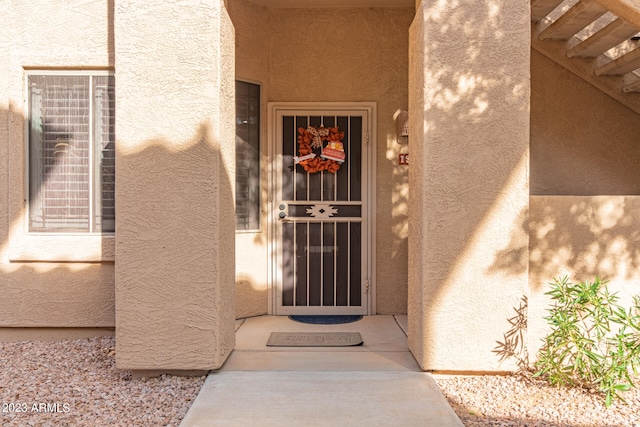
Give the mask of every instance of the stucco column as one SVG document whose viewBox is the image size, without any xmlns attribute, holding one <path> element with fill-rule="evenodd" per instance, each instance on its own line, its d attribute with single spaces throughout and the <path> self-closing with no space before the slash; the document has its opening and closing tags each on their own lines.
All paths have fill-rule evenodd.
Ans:
<svg viewBox="0 0 640 427">
<path fill-rule="evenodd" d="M 116 131 L 117 141 L 116 215 L 116 314 L 117 366 L 122 369 L 145 370 L 205 370 L 219 368 L 234 347 L 234 164 L 235 160 L 234 53 L 233 28 L 222 0 L 168 2 L 164 0 L 115 0 Z"/>
<path fill-rule="evenodd" d="M 506 319 L 513 317 L 527 290 L 528 251 L 529 149 L 530 39 L 529 2 L 508 0 L 462 0 L 457 2 L 421 1 L 410 31 L 410 180 L 409 261 L 409 345 L 421 367 L 426 370 L 463 371 L 500 371 L 513 369 L 513 363 L 501 363 L 493 350 L 511 326 Z"/>
</svg>

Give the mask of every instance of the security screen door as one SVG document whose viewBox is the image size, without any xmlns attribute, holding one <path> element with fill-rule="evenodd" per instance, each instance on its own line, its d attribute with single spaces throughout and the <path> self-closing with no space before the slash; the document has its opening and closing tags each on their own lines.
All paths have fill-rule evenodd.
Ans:
<svg viewBox="0 0 640 427">
<path fill-rule="evenodd" d="M 276 164 L 274 173 L 275 193 L 273 208 L 275 268 L 275 312 L 279 315 L 302 314 L 367 314 L 369 303 L 370 242 L 368 216 L 370 147 L 367 142 L 373 107 L 368 104 L 360 108 L 339 108 L 331 104 L 287 109 L 280 104 L 281 108 L 272 105 L 272 122 L 275 127 L 274 144 Z"/>
</svg>

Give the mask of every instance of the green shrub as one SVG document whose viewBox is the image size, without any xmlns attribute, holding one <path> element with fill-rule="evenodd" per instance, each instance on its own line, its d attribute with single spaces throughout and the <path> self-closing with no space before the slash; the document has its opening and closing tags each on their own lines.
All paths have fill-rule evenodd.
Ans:
<svg viewBox="0 0 640 427">
<path fill-rule="evenodd" d="M 617 304 L 618 297 L 607 290 L 606 282 L 596 278 L 593 283 L 583 282 L 576 284 L 571 283 L 566 277 L 552 281 L 550 291 L 545 293 L 553 298 L 554 304 L 549 310 L 549 316 L 545 318 L 553 329 L 544 340 L 544 345 L 540 351 L 535 366 L 537 371 L 534 375 L 547 380 L 553 385 L 595 389 L 604 394 L 606 407 L 610 406 L 614 397 L 623 400 L 619 393 L 633 388 L 632 373 L 637 377 L 640 364 L 640 298 L 636 296 L 632 307 L 626 310 Z"/>
</svg>

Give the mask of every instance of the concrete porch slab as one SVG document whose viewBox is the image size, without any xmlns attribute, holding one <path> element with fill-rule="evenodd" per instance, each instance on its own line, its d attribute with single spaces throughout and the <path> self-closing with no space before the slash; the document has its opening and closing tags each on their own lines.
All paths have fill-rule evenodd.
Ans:
<svg viewBox="0 0 640 427">
<path fill-rule="evenodd" d="M 395 317 L 389 316 L 365 316 L 359 321 L 350 323 L 334 325 L 321 325 L 307 324 L 291 320 L 286 316 L 263 316 L 245 319 L 243 323 L 236 332 L 236 345 L 234 351 L 282 351 L 277 348 L 265 346 L 272 332 L 360 332 L 363 339 L 363 345 L 350 350 L 362 352 L 379 351 L 398 351 L 409 352 L 406 336 Z M 336 348 L 327 347 L 323 348 L 317 347 L 318 351 L 336 352 Z M 286 351 L 306 351 L 305 348 L 291 347 Z"/>
<path fill-rule="evenodd" d="M 221 371 L 366 371 L 406 371 L 419 372 L 419 366 L 411 354 L 406 352 L 383 352 L 379 353 L 310 351 L 302 352 L 298 351 L 292 352 L 253 352 L 244 351 L 233 353 L 223 367 Z"/>
<path fill-rule="evenodd" d="M 312 325 L 295 322 L 286 317 L 262 316 L 238 322 L 236 336 L 236 348 L 222 368 L 211 374 L 182 422 L 181 427 L 258 425 L 263 426 L 417 426 L 463 426 L 429 374 L 422 372 L 408 349 L 406 336 L 401 325 L 406 317 L 382 316 L 368 316 L 357 322 L 339 325 Z M 364 344 L 359 347 L 266 347 L 270 332 L 334 332 L 361 332 Z"/>
<path fill-rule="evenodd" d="M 294 321 L 285 316 L 261 316 L 245 320 L 236 332 L 236 347 L 221 370 L 252 371 L 274 370 L 281 371 L 303 370 L 312 371 L 372 371 L 399 370 L 420 371 L 419 366 L 410 352 L 407 343 L 406 336 L 394 316 L 365 316 L 361 321 L 337 325 L 312 325 Z M 364 345 L 353 347 L 270 347 L 266 346 L 271 332 L 360 332 Z"/>
</svg>

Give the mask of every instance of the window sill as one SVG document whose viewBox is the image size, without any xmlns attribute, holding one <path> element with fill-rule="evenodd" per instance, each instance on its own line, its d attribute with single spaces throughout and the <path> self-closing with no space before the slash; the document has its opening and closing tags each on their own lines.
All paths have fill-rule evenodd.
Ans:
<svg viewBox="0 0 640 427">
<path fill-rule="evenodd" d="M 248 230 L 236 230 L 235 233 L 238 234 L 249 234 L 253 235 L 261 233 L 261 230 L 259 229 L 250 229 Z"/>
<path fill-rule="evenodd" d="M 115 235 L 111 234 L 74 235 L 64 234 L 22 234 L 19 238 L 10 243 L 9 254 L 10 261 L 19 262 L 106 262 L 115 262 Z"/>
</svg>

